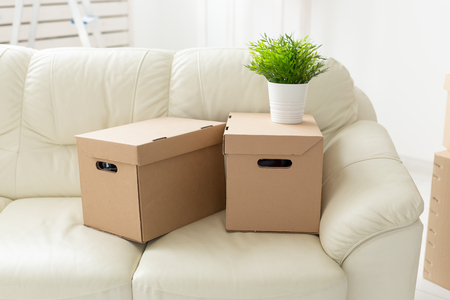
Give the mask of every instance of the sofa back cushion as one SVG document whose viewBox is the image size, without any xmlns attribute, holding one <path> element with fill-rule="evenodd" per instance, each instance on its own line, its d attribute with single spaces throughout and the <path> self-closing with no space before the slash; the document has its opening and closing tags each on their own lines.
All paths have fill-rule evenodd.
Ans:
<svg viewBox="0 0 450 300">
<path fill-rule="evenodd" d="M 19 106 L 21 113 L 15 118 L 21 121 L 13 123 L 19 130 L 20 134 L 16 160 L 14 164 L 15 173 L 2 171 L 0 181 L 12 177 L 9 184 L 13 189 L 0 185 L 0 196 L 16 198 L 47 196 L 80 196 L 77 154 L 74 135 L 78 134 L 167 115 L 168 94 L 173 52 L 139 49 L 88 49 L 66 48 L 40 51 L 34 54 L 26 65 L 28 71 L 23 84 L 23 96 L 15 109 Z M 0 99 L 0 105 L 7 105 L 16 98 L 7 96 Z M 22 48 L 25 52 L 30 50 Z"/>
<path fill-rule="evenodd" d="M 0 183 L 0 196 L 12 199 L 31 197 L 80 196 L 78 165 L 74 135 L 78 134 L 167 115 L 179 117 L 225 121 L 230 112 L 269 112 L 267 85 L 265 78 L 250 71 L 243 66 L 249 62 L 249 52 L 244 49 L 193 49 L 177 52 L 161 50 L 133 49 L 103 49 L 65 48 L 36 51 L 25 48 L 0 45 Z M 329 59 L 327 63 L 330 71 L 311 81 L 307 99 L 306 112 L 313 114 L 325 137 L 325 143 L 341 128 L 356 121 L 356 104 L 353 94 L 353 82 L 345 68 L 335 60 Z"/>
<path fill-rule="evenodd" d="M 17 159 L 19 150 L 22 103 L 25 79 L 27 74 L 29 63 L 33 55 L 37 51 L 20 47 L 6 47 L 4 46 L 0 48 L 0 197 L 14 198 L 16 194 L 16 188 L 15 184 Z"/>
<path fill-rule="evenodd" d="M 248 64 L 250 59 L 249 51 L 242 49 L 190 49 L 177 52 L 174 57 L 170 90 L 169 116 L 182 117 L 220 121 L 226 121 L 229 112 L 269 112 L 269 103 L 266 78 L 248 70 L 244 65 Z M 325 144 L 340 129 L 354 122 L 357 116 L 357 102 L 353 94 L 353 81 L 345 67 L 331 57 L 326 63 L 329 70 L 310 81 L 307 98 L 305 113 L 313 114 L 325 138 Z"/>
</svg>

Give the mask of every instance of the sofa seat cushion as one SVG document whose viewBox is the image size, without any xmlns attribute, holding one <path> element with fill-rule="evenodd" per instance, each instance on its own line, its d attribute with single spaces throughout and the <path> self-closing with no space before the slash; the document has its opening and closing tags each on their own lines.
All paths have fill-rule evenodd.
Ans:
<svg viewBox="0 0 450 300">
<path fill-rule="evenodd" d="M 324 253 L 317 236 L 304 234 L 256 233 L 225 232 L 225 210 L 179 229 L 148 243 L 139 265 L 133 278 L 133 300 L 156 300 L 169 299 L 173 300 L 214 299 L 261 299 L 342 300 L 346 299 L 347 282 L 345 274 L 338 264 Z"/>
<path fill-rule="evenodd" d="M 121 299 L 132 299 L 131 286 L 131 279 L 144 249 L 143 245 L 130 242 L 116 236 L 89 228 L 82 225 L 81 198 L 35 198 L 15 200 L 6 207 L 0 215 L 0 299 L 75 299 L 80 300 Z"/>
</svg>

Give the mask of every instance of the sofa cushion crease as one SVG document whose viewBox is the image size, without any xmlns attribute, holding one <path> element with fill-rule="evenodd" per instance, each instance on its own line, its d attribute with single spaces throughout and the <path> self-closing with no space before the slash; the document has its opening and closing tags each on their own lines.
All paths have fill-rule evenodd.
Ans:
<svg viewBox="0 0 450 300">
<path fill-rule="evenodd" d="M 54 298 L 49 298 L 33 299 L 36 300 L 113 300 L 132 299 L 132 293 L 131 282 L 124 284 L 104 290 L 100 291 L 96 291 L 88 294 L 74 297 Z M 0 300 L 21 300 L 23 299 L 11 298 L 1 298 L 0 296 Z"/>
<path fill-rule="evenodd" d="M 360 245 L 346 258 L 341 266 L 347 274 L 347 279 L 349 284 L 348 289 L 347 300 L 377 300 L 381 299 L 385 300 L 414 299 L 415 289 L 419 264 L 412 264 L 409 262 L 414 261 L 418 262 L 420 255 L 423 226 L 420 220 L 418 220 L 410 225 L 397 230 L 393 230 L 377 236 Z"/>
<path fill-rule="evenodd" d="M 11 299 L 70 299 L 74 298 L 87 299 L 132 299 L 131 288 L 131 280 L 140 258 L 144 249 L 144 245 L 127 241 L 119 237 L 92 229 L 83 225 L 80 198 L 31 198 L 14 200 L 0 214 L 0 266 L 2 266 L 0 274 L 0 298 Z M 106 297 L 106 293 L 114 293 L 116 289 L 120 297 Z"/>
<path fill-rule="evenodd" d="M 338 299 L 345 299 L 346 283 L 345 276 L 338 264 L 324 253 L 317 236 L 311 235 L 280 233 L 259 233 L 225 232 L 225 210 L 172 232 L 152 242 L 148 243 L 133 278 L 133 294 L 135 300 L 152 298 L 156 300 L 177 299 L 288 299 L 303 296 L 299 299 L 327 299 L 331 295 Z"/>
<path fill-rule="evenodd" d="M 413 183 L 402 164 L 391 160 L 369 160 L 352 165 L 342 170 L 339 174 L 332 177 L 323 188 L 323 204 L 320 234 L 321 243 L 327 253 L 338 262 L 341 263 L 349 249 L 360 241 L 371 235 L 396 227 L 404 226 L 417 220 L 423 210 L 423 202 Z M 390 174 L 383 178 L 377 178 L 373 175 L 364 176 L 359 170 L 364 169 L 368 172 L 378 173 L 382 170 L 389 170 Z M 355 192 L 349 196 L 347 185 L 351 181 L 355 186 Z M 364 198 L 363 202 L 359 201 Z"/>
<path fill-rule="evenodd" d="M 325 185 L 330 178 L 331 178 L 338 173 L 346 168 L 355 164 L 367 161 L 378 160 L 391 160 L 396 161 L 401 163 L 403 162 L 399 159 L 391 157 L 389 157 L 385 156 L 387 157 L 381 157 L 367 158 L 354 161 L 343 166 L 339 169 L 335 171 L 326 178 L 322 179 L 324 180 L 322 184 L 323 185 Z"/>
<path fill-rule="evenodd" d="M 365 244 L 368 244 L 389 235 L 394 235 L 400 232 L 408 230 L 410 226 L 411 226 L 420 221 L 421 223 L 420 218 L 404 224 L 388 228 L 382 231 L 376 232 L 371 235 L 364 238 L 353 245 L 344 256 L 340 264 L 340 265 L 344 264 L 347 258 L 351 258 L 353 255 L 357 255 L 358 251 L 359 251 L 363 248 Z"/>
<path fill-rule="evenodd" d="M 343 289 L 347 289 L 347 279 L 345 275 L 342 278 L 336 281 L 322 287 L 319 287 L 311 291 L 301 293 L 282 295 L 278 296 L 258 297 L 245 297 L 247 298 L 237 297 L 232 298 L 216 297 L 213 298 L 209 297 L 202 297 L 188 296 L 179 294 L 175 294 L 170 292 L 147 289 L 143 285 L 142 287 L 146 295 L 160 295 L 164 300 L 168 299 L 173 300 L 194 300 L 198 299 L 201 300 L 206 299 L 229 300 L 241 299 L 244 300 L 266 300 L 285 300 L 308 299 L 304 297 L 311 296 L 320 292 L 330 290 L 338 286 Z M 320 298 L 309 298 L 312 300 L 318 300 L 325 299 L 324 295 L 320 295 Z M 343 292 L 341 297 L 335 299 L 340 299 L 345 300 L 346 298 Z M 140 289 L 138 284 L 134 283 L 133 286 L 136 286 L 136 289 Z M 333 290 L 334 297 L 336 294 L 335 290 Z M 169 298 L 164 297 L 169 295 Z"/>
<path fill-rule="evenodd" d="M 342 130 L 330 141 L 324 152 L 324 164 L 323 177 L 325 181 L 322 190 L 322 215 L 319 236 L 323 247 L 327 254 L 341 264 L 354 247 L 373 236 L 397 228 L 405 227 L 415 222 L 423 211 L 423 201 L 412 179 L 400 160 L 393 144 L 386 130 L 376 122 L 370 121 L 358 121 Z"/>
<path fill-rule="evenodd" d="M 373 240 L 375 240 L 386 235 L 394 233 L 397 231 L 407 228 L 417 222 L 420 219 L 413 219 L 413 220 L 404 224 L 394 226 L 386 228 L 386 229 L 375 232 L 355 242 L 347 251 L 343 256 L 341 260 L 338 262 L 341 266 L 345 261 L 345 260 L 362 246 L 366 243 L 370 243 Z"/>
<path fill-rule="evenodd" d="M 12 202 L 12 200 L 7 198 L 1 197 L 0 198 L 0 212 L 2 212 L 6 207 L 6 206 Z"/>
<path fill-rule="evenodd" d="M 0 186 L 0 196 L 6 197 L 12 199 L 17 198 L 16 184 L 17 174 L 17 165 L 20 141 L 23 106 L 23 101 L 25 85 L 25 81 L 27 76 L 31 59 L 36 52 L 35 50 L 12 46 L 0 45 L 1 56 L 0 57 L 0 130 L 0 170 L 3 170 L 0 174 L 0 182 L 3 182 Z"/>
<path fill-rule="evenodd" d="M 17 125 L 20 135 L 20 150 L 17 160 L 17 194 L 11 198 L 21 198 L 41 196 L 57 197 L 62 196 L 80 196 L 78 166 L 74 135 L 129 123 L 167 115 L 167 108 L 170 73 L 174 51 L 139 49 L 128 50 L 122 49 L 81 49 L 54 49 L 36 52 L 32 57 L 24 86 L 22 123 Z M 114 73 L 116 61 L 121 61 L 120 73 Z M 47 146 L 58 146 L 53 151 Z"/>
</svg>

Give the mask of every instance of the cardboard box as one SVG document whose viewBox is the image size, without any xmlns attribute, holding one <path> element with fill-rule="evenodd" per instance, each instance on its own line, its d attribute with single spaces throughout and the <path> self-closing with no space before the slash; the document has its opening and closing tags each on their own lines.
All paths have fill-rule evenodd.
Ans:
<svg viewBox="0 0 450 300">
<path fill-rule="evenodd" d="M 295 125 L 284 125 L 271 122 L 270 114 L 242 113 L 230 113 L 224 135 L 224 153 L 227 159 L 227 183 L 226 187 L 227 197 L 226 229 L 230 231 L 296 232 L 309 233 L 318 233 L 321 208 L 322 169 L 323 163 L 323 137 L 312 115 L 304 115 L 303 123 Z"/>
<path fill-rule="evenodd" d="M 84 134 L 76 136 L 78 152 L 84 222 L 87 226 L 118 235 L 130 240 L 143 243 L 219 211 L 225 209 L 225 180 L 222 150 L 222 140 L 225 124 L 217 122 L 164 117 Z"/>
<path fill-rule="evenodd" d="M 427 237 L 426 249 L 423 275 L 425 279 L 429 280 L 447 289 L 450 289 L 450 197 L 450 151 L 443 151 L 435 154 L 435 158 L 433 170 L 432 188 L 431 193 Z"/>
<path fill-rule="evenodd" d="M 450 150 L 450 75 L 446 75 L 445 83 L 444 88 L 448 91 L 447 98 L 446 112 L 444 128 L 444 132 L 443 145 L 448 149 L 446 150 Z"/>
</svg>

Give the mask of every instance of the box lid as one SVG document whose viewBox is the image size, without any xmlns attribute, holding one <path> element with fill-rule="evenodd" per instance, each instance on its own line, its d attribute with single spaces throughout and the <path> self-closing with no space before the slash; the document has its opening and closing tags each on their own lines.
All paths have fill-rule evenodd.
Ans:
<svg viewBox="0 0 450 300">
<path fill-rule="evenodd" d="M 313 116 L 308 114 L 304 115 L 302 123 L 291 125 L 272 123 L 269 113 L 230 113 L 224 135 L 224 139 L 223 150 L 224 154 L 254 154 L 293 155 L 301 155 L 324 138 L 317 125 Z"/>
<path fill-rule="evenodd" d="M 445 150 L 443 151 L 437 152 L 436 151 L 435 156 L 439 156 L 444 158 L 446 159 L 450 159 L 450 152 L 449 150 Z"/>
<path fill-rule="evenodd" d="M 222 143 L 222 139 L 225 123 L 210 121 L 179 118 L 167 117 L 158 118 L 111 128 L 78 135 L 76 137 L 78 146 L 83 148 L 88 156 L 109 161 L 114 161 L 141 166 L 204 148 Z"/>
</svg>

